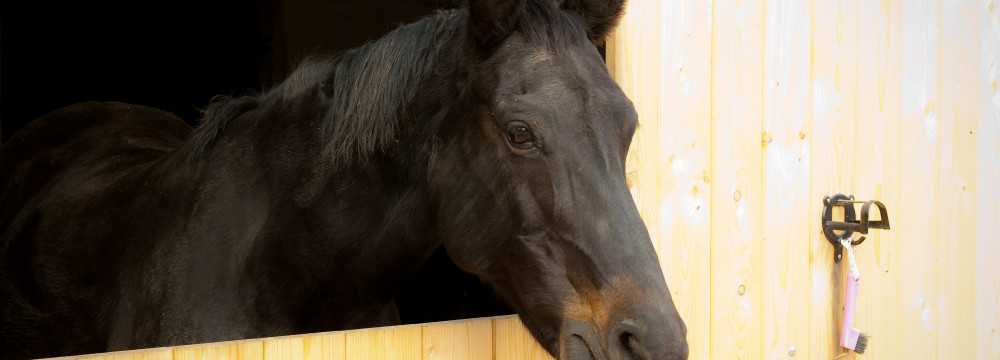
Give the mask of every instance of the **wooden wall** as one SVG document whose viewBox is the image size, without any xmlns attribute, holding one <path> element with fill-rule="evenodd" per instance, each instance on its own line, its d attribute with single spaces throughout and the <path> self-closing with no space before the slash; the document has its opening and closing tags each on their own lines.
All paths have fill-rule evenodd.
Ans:
<svg viewBox="0 0 1000 360">
<path fill-rule="evenodd" d="M 83 360 L 337 360 L 356 359 L 379 360 L 545 360 L 552 359 L 531 337 L 515 315 L 491 318 L 335 332 L 304 335 L 152 349 L 61 358 Z"/>
<path fill-rule="evenodd" d="M 842 275 L 832 261 L 832 248 L 821 235 L 819 220 L 823 195 L 842 192 L 887 203 L 893 230 L 876 232 L 857 250 L 862 276 L 857 327 L 872 335 L 866 359 L 1000 359 L 1000 84 L 1000 0 L 629 0 L 627 13 L 608 48 L 610 70 L 638 108 L 641 125 L 627 163 L 630 186 L 653 238 L 672 292 L 688 325 L 692 359 L 826 359 L 848 357 L 836 346 Z"/>
</svg>

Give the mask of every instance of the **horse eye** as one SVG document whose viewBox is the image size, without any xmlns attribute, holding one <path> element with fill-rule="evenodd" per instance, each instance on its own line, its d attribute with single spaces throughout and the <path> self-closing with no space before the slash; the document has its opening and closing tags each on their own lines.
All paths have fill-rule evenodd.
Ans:
<svg viewBox="0 0 1000 360">
<path fill-rule="evenodd" d="M 526 125 L 520 124 L 512 124 L 507 129 L 507 137 L 509 142 L 514 146 L 521 149 L 530 148 L 533 144 L 535 138 L 531 130 Z"/>
</svg>

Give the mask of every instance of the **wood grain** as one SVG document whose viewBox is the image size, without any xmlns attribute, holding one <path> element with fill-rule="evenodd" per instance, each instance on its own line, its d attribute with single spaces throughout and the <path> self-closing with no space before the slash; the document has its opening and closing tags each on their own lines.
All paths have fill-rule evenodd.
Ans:
<svg viewBox="0 0 1000 360">
<path fill-rule="evenodd" d="M 978 123 L 977 97 L 972 95 L 978 80 L 981 57 L 978 9 L 980 5 L 971 1 L 955 0 L 942 0 L 940 6 L 941 27 L 940 58 L 940 101 L 939 152 L 940 162 L 937 192 L 940 200 L 940 207 L 936 209 L 940 223 L 935 238 L 934 256 L 940 265 L 936 267 L 938 300 L 935 316 L 940 319 L 936 332 L 936 357 L 942 359 L 950 358 L 971 359 L 976 358 L 975 333 L 975 263 L 969 260 L 975 258 L 976 216 L 976 146 L 975 139 Z"/>
<path fill-rule="evenodd" d="M 1000 158 L 1000 108 L 1000 1 L 988 0 L 974 3 L 976 8 L 971 9 L 978 21 L 979 44 L 981 49 L 976 85 L 969 85 L 976 93 L 967 95 L 975 98 L 978 111 L 976 115 L 976 174 L 975 245 L 976 346 L 978 359 L 1000 359 L 1000 260 L 1000 199 Z"/>
<path fill-rule="evenodd" d="M 809 241 L 811 219 L 809 212 L 810 190 L 809 186 L 811 130 L 811 31 L 802 31 L 810 26 L 812 10 L 810 2 L 770 0 L 767 5 L 764 71 L 764 132 L 760 143 L 764 150 L 763 168 L 764 204 L 761 248 L 762 266 L 762 294 L 763 358 L 780 359 L 810 356 L 809 327 L 810 304 L 807 300 L 810 294 Z"/>
<path fill-rule="evenodd" d="M 499 360 L 548 360 L 552 358 L 533 338 L 524 326 L 518 317 L 502 317 L 493 319 L 495 355 L 494 359 Z"/>
<path fill-rule="evenodd" d="M 900 316 L 899 280 L 907 273 L 900 265 L 900 252 L 906 241 L 898 237 L 895 230 L 900 193 L 900 174 L 897 164 L 899 159 L 900 113 L 901 12 L 899 1 L 876 2 L 862 1 L 860 5 L 858 59 L 858 103 L 857 128 L 855 134 L 858 157 L 853 170 L 857 183 L 854 192 L 859 199 L 877 199 L 891 205 L 890 220 L 893 229 L 889 231 L 873 230 L 863 245 L 855 247 L 862 277 L 855 326 L 872 338 L 864 357 L 876 359 L 884 358 L 889 359 L 903 358 L 900 332 L 898 327 Z"/>
<path fill-rule="evenodd" d="M 899 327 L 904 345 L 902 358 L 936 358 L 936 335 L 941 322 L 936 310 L 942 298 L 937 278 L 942 264 L 936 254 L 936 238 L 939 233 L 939 214 L 936 210 L 941 204 L 941 194 L 937 192 L 940 175 L 940 58 L 940 23 L 939 0 L 919 0 L 902 2 L 903 43 L 902 47 L 900 159 L 898 166 L 904 179 L 900 184 L 901 195 L 897 208 L 896 235 L 905 242 L 900 254 L 901 266 L 907 273 L 898 279 L 900 286 L 899 306 L 902 310 Z"/>
<path fill-rule="evenodd" d="M 242 341 L 199 345 L 182 346 L 175 348 L 173 352 L 173 360 L 264 360 L 263 347 L 263 341 L 259 340 Z"/>
<path fill-rule="evenodd" d="M 476 360 L 486 360 L 493 359 L 493 319 L 478 319 L 430 324 L 422 326 L 422 332 L 423 360 L 459 360 L 463 359 Z"/>
<path fill-rule="evenodd" d="M 346 332 L 346 350 L 347 358 L 352 359 L 375 360 L 422 360 L 422 332 L 420 326 L 396 326 L 350 331 Z"/>
<path fill-rule="evenodd" d="M 759 1 L 715 1 L 713 17 L 712 86 L 711 215 L 711 335 L 710 357 L 721 359 L 762 359 L 762 255 L 761 251 L 763 190 L 762 183 L 762 153 L 764 29 L 765 2 Z"/>
<path fill-rule="evenodd" d="M 820 217 L 823 197 L 837 193 L 851 194 L 858 188 L 854 165 L 859 158 L 856 141 L 858 93 L 858 0 L 842 1 L 815 1 L 813 10 L 812 57 L 812 139 L 810 187 L 810 240 L 811 310 L 810 359 L 830 359 L 845 353 L 837 343 L 841 318 L 843 267 L 834 265 L 834 249 L 821 233 Z"/>
<path fill-rule="evenodd" d="M 153 349 L 117 352 L 101 354 L 80 356 L 78 357 L 65 357 L 83 360 L 169 360 L 173 359 L 173 350 L 169 348 L 159 348 Z"/>
<path fill-rule="evenodd" d="M 309 335 L 270 338 L 264 340 L 264 359 L 269 360 L 346 360 L 346 337 L 344 332 L 334 332 Z"/>
</svg>

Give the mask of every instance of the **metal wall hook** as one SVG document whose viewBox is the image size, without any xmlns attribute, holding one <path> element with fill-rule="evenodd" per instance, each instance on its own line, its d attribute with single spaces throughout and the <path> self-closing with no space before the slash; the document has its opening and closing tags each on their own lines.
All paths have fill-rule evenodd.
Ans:
<svg viewBox="0 0 1000 360">
<path fill-rule="evenodd" d="M 856 231 L 861 234 L 868 234 L 869 229 L 890 229 L 887 210 L 884 204 L 876 200 L 864 201 L 856 201 L 853 195 L 836 194 L 831 196 L 827 196 L 823 198 L 824 210 L 822 216 L 821 223 L 825 237 L 835 247 L 835 262 L 839 262 L 843 257 L 840 239 L 850 239 Z M 844 211 L 844 221 L 833 221 L 833 207 L 841 207 Z M 873 204 L 878 208 L 880 217 L 875 221 L 870 220 L 870 209 Z M 850 242 L 852 246 L 858 246 L 866 240 L 866 236 L 861 236 L 857 239 Z M 854 205 L 858 203 L 862 204 L 860 218 L 858 220 Z M 837 231 L 844 232 L 838 236 Z"/>
</svg>

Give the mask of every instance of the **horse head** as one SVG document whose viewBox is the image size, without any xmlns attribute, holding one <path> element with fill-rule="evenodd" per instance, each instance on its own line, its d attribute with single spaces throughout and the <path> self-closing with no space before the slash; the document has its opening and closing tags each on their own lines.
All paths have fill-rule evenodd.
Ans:
<svg viewBox="0 0 1000 360">
<path fill-rule="evenodd" d="M 636 109 L 609 75 L 595 44 L 605 37 L 621 14 L 623 0 L 473 0 L 469 3 L 466 41 L 472 83 L 468 96 L 472 104 L 462 118 L 443 129 L 432 161 L 431 184 L 436 199 L 437 229 L 450 258 L 460 267 L 489 283 L 516 309 L 531 332 L 549 352 L 568 359 L 682 359 L 687 357 L 686 329 L 672 301 L 650 238 L 625 182 L 625 158 L 638 123 Z"/>
</svg>

